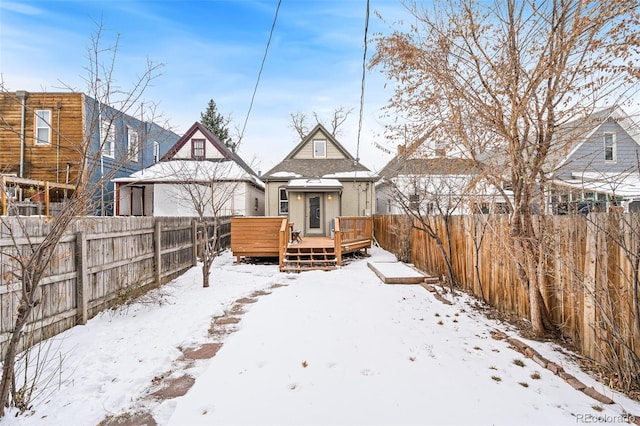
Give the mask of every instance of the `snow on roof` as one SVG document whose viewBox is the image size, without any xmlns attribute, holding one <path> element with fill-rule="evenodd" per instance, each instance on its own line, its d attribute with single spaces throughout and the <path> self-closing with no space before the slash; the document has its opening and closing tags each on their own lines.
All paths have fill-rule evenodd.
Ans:
<svg viewBox="0 0 640 426">
<path fill-rule="evenodd" d="M 294 172 L 283 171 L 279 171 L 272 174 L 271 177 L 275 178 L 279 178 L 279 177 L 283 178 L 287 178 L 291 177 L 292 178 L 298 178 L 302 177 L 302 175 Z"/>
<path fill-rule="evenodd" d="M 127 177 L 117 178 L 112 181 L 122 183 L 145 182 L 151 183 L 168 182 L 182 182 L 186 181 L 195 182 L 206 182 L 214 180 L 218 181 L 249 180 L 261 187 L 264 185 L 262 181 L 256 177 L 251 175 L 239 165 L 232 161 L 216 161 L 171 160 L 157 163 L 145 169 L 136 172 Z"/>
<path fill-rule="evenodd" d="M 584 172 L 578 173 L 574 172 L 571 179 L 562 180 L 558 179 L 554 181 L 556 184 L 568 186 L 586 191 L 606 193 L 628 198 L 635 198 L 640 197 L 640 176 L 636 173 L 614 173 L 592 172 Z"/>
<path fill-rule="evenodd" d="M 342 189 L 343 185 L 336 179 L 312 178 L 310 179 L 295 179 L 291 180 L 287 186 L 287 189 L 308 189 L 306 188 L 315 189 Z"/>
<path fill-rule="evenodd" d="M 379 176 L 375 172 L 369 171 L 364 171 L 360 170 L 356 171 L 340 172 L 331 174 L 323 175 L 323 178 L 346 179 L 349 178 L 376 178 Z"/>
</svg>

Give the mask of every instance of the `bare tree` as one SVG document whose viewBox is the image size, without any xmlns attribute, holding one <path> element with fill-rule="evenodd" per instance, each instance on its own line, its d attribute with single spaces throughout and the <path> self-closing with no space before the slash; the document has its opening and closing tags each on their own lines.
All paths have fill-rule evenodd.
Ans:
<svg viewBox="0 0 640 426">
<path fill-rule="evenodd" d="M 122 113 L 136 110 L 146 88 L 158 74 L 159 66 L 148 61 L 144 70 L 133 83 L 131 89 L 126 91 L 118 87 L 113 78 L 117 49 L 117 39 L 113 46 L 105 47 L 103 43 L 103 26 L 99 23 L 88 50 L 89 63 L 86 77 L 87 93 L 94 101 L 86 118 L 86 132 L 80 141 L 73 142 L 81 160 L 74 173 L 73 190 L 69 191 L 62 210 L 53 218 L 47 220 L 43 225 L 47 231 L 43 239 L 36 241 L 30 238 L 24 222 L 19 217 L 11 222 L 0 216 L 1 229 L 14 243 L 14 248 L 3 253 L 10 261 L 10 270 L 14 278 L 21 283 L 21 291 L 10 339 L 3 354 L 2 375 L 0 386 L 0 416 L 4 416 L 6 407 L 14 406 L 23 411 L 31 405 L 32 392 L 37 385 L 26 371 L 32 365 L 25 365 L 24 383 L 20 383 L 16 373 L 16 357 L 19 351 L 26 348 L 25 337 L 25 328 L 33 316 L 43 297 L 40 285 L 45 272 L 56 255 L 56 247 L 58 243 L 77 218 L 93 208 L 95 197 L 112 177 L 109 173 L 103 173 L 94 181 L 87 180 L 101 165 L 100 158 L 104 149 L 111 141 L 106 140 L 106 135 L 99 134 L 101 119 L 110 127 L 114 126 L 115 114 L 108 115 L 109 105 L 115 107 Z M 62 139 L 67 140 L 68 135 L 62 134 L 53 123 L 46 123 Z M 27 253 L 18 251 L 22 244 L 17 238 L 27 239 Z M 93 143 L 98 134 L 102 138 L 96 147 Z M 43 363 L 44 359 L 34 359 L 33 363 Z M 2 88 L 4 94 L 8 92 L 3 83 Z M 122 162 L 129 158 L 124 155 Z M 33 369 L 37 370 L 38 366 L 34 364 Z"/>
<path fill-rule="evenodd" d="M 219 253 L 220 246 L 219 242 L 222 219 L 235 213 L 234 205 L 245 199 L 244 189 L 240 184 L 247 172 L 233 161 L 211 161 L 207 160 L 191 161 L 172 160 L 163 164 L 176 180 L 173 191 L 173 197 L 182 208 L 192 212 L 197 219 L 198 227 L 200 231 L 198 252 L 202 267 L 203 287 L 210 287 L 210 273 L 213 262 Z"/>
<path fill-rule="evenodd" d="M 511 234 L 513 238 L 513 251 L 522 285 L 527 289 L 532 329 L 538 336 L 553 328 L 541 294 L 544 278 L 540 264 L 541 244 L 544 240 L 543 230 L 536 226 L 533 215 L 539 211 L 541 200 L 540 184 L 552 170 L 547 169 L 549 156 L 567 149 L 572 140 L 559 141 L 553 136 L 559 125 L 593 110 L 600 103 L 621 101 L 637 83 L 640 73 L 634 53 L 639 48 L 637 2 L 632 0 L 601 1 L 593 0 L 584 1 L 574 0 L 541 2 L 509 0 L 490 4 L 466 0 L 455 2 L 446 0 L 436 4 L 433 10 L 428 11 L 409 3 L 407 8 L 417 20 L 411 29 L 378 38 L 372 65 L 381 67 L 390 79 L 398 83 L 389 107 L 412 125 L 419 127 L 427 123 L 439 123 L 439 133 L 466 151 L 470 158 L 477 160 L 494 145 L 507 154 L 502 167 L 485 167 L 486 178 L 498 180 L 506 176 L 513 193 L 513 199 L 504 201 L 511 204 Z M 477 134 L 486 134 L 488 145 L 478 145 Z"/>
<path fill-rule="evenodd" d="M 337 137 L 339 133 L 339 130 L 353 110 L 348 108 L 348 110 L 341 106 L 335 109 L 332 113 L 328 124 L 315 110 L 312 114 L 316 124 L 320 124 L 328 130 L 333 137 Z M 294 129 L 300 138 L 303 139 L 307 136 L 309 131 L 311 130 L 308 122 L 308 118 L 306 114 L 302 112 L 297 112 L 290 115 L 292 121 L 290 127 Z"/>
</svg>

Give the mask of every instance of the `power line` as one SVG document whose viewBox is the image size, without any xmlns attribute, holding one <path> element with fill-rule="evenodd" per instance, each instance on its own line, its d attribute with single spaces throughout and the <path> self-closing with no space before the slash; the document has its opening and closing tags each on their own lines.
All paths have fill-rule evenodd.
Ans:
<svg viewBox="0 0 640 426">
<path fill-rule="evenodd" d="M 266 60 L 272 37 L 276 24 L 281 3 L 281 0 L 279 0 L 277 6 L 274 18 L 265 50 L 256 82 L 249 107 L 238 142 L 235 148 L 239 147 L 239 146 L 243 139 L 247 124 L 252 108 L 259 84 L 261 76 Z"/>
<path fill-rule="evenodd" d="M 367 47 L 368 42 L 367 41 L 368 30 L 369 16 L 370 4 L 370 0 L 367 0 L 366 5 L 365 27 L 364 30 L 364 50 L 362 68 L 361 90 L 360 99 L 360 105 L 359 118 L 357 138 L 356 161 L 360 161 L 359 153 L 360 141 L 362 126 L 363 119 L 364 101 L 365 81 L 366 69 Z"/>
</svg>

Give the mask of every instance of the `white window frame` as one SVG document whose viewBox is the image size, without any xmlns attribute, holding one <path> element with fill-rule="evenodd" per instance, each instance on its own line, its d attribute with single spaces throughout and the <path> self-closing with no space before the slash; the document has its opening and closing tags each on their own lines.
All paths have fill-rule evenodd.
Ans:
<svg viewBox="0 0 640 426">
<path fill-rule="evenodd" d="M 326 139 L 314 139 L 313 142 L 313 157 L 316 158 L 326 158 L 326 152 L 327 146 Z M 322 147 L 322 152 L 318 152 L 320 151 L 319 147 Z"/>
<path fill-rule="evenodd" d="M 160 146 L 159 142 L 155 141 L 153 141 L 153 163 L 157 163 L 160 159 Z"/>
<path fill-rule="evenodd" d="M 288 215 L 289 209 L 289 204 L 288 195 L 284 186 L 278 188 L 278 211 L 279 215 Z M 285 206 L 286 204 L 286 211 L 282 208 L 284 204 Z M 283 199 L 283 195 L 284 193 L 284 197 Z"/>
<path fill-rule="evenodd" d="M 101 150 L 104 157 L 115 158 L 115 127 L 112 121 L 103 119 L 101 121 L 100 136 Z"/>
<path fill-rule="evenodd" d="M 130 126 L 126 126 L 127 146 L 127 150 L 130 161 L 135 162 L 139 162 L 139 137 L 138 133 L 134 128 Z"/>
<path fill-rule="evenodd" d="M 50 124 L 51 116 L 51 110 L 46 110 L 42 109 L 35 111 L 35 137 L 34 137 L 36 145 L 51 145 L 51 128 Z M 41 132 L 44 132 L 46 135 L 46 139 L 41 138 Z"/>
<path fill-rule="evenodd" d="M 616 134 L 612 132 L 605 132 L 603 135 L 604 160 L 605 163 L 613 163 L 617 162 L 617 149 Z M 611 158 L 607 158 L 608 147 L 611 151 Z M 608 145 L 607 139 L 610 135 L 611 139 L 610 143 Z"/>
</svg>

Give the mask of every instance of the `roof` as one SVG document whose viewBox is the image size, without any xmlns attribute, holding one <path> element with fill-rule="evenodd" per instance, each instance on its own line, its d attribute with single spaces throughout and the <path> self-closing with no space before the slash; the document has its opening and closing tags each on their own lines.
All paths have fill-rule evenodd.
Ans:
<svg viewBox="0 0 640 426">
<path fill-rule="evenodd" d="M 402 175 L 471 175 L 479 173 L 479 169 L 474 161 L 469 159 L 444 157 L 430 158 L 413 158 L 409 152 L 409 155 L 399 155 L 393 158 L 378 174 L 384 178 L 388 179 Z"/>
<path fill-rule="evenodd" d="M 625 173 L 582 172 L 584 173 L 572 173 L 572 179 L 557 179 L 553 182 L 563 186 L 567 186 L 585 191 L 598 192 L 605 193 L 627 198 L 640 198 L 640 176 L 637 172 Z"/>
<path fill-rule="evenodd" d="M 291 191 L 312 190 L 341 190 L 343 187 L 342 183 L 336 179 L 309 178 L 311 179 L 294 179 L 290 181 L 287 186 L 287 189 Z"/>
<path fill-rule="evenodd" d="M 199 131 L 209 140 L 225 159 L 234 161 L 248 173 L 257 176 L 257 175 L 253 169 L 243 161 L 238 154 L 230 150 L 224 143 L 220 142 L 218 138 L 203 125 L 199 122 L 195 122 L 166 154 L 161 159 L 161 161 L 171 160 L 182 147 L 191 140 L 194 134 Z"/>
<path fill-rule="evenodd" d="M 134 173 L 126 177 L 113 179 L 113 182 L 122 183 L 197 183 L 217 181 L 217 182 L 228 181 L 248 181 L 259 187 L 264 187 L 264 183 L 254 175 L 249 173 L 243 168 L 232 160 L 222 161 L 215 161 L 173 160 L 159 162 L 143 170 Z"/>
<path fill-rule="evenodd" d="M 292 178 L 299 177 L 332 177 L 338 179 L 375 180 L 377 175 L 361 164 L 321 125 L 319 124 L 285 157 L 285 159 L 263 175 L 261 179 L 273 181 L 287 181 Z M 314 158 L 312 159 L 297 159 L 293 157 L 317 134 L 317 132 L 322 132 L 329 141 L 343 154 L 345 158 L 339 159 Z"/>
<path fill-rule="evenodd" d="M 640 128 L 618 105 L 614 105 L 594 112 L 585 117 L 568 122 L 558 126 L 555 132 L 552 147 L 547 157 L 547 163 L 553 168 L 558 167 L 567 161 L 593 134 L 604 123 L 610 119 L 615 119 L 620 125 L 639 146 L 640 144 Z"/>
<path fill-rule="evenodd" d="M 321 177 L 329 175 L 335 175 L 343 173 L 350 173 L 357 178 L 371 180 L 372 174 L 368 168 L 350 159 L 286 159 L 277 165 L 268 172 L 263 175 L 263 179 L 268 180 L 279 180 L 286 181 L 293 177 Z"/>
</svg>

